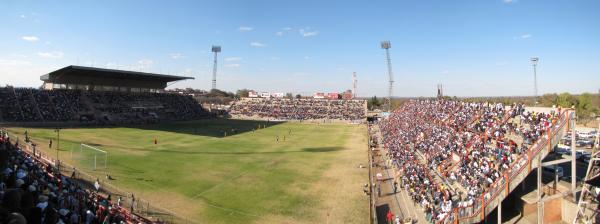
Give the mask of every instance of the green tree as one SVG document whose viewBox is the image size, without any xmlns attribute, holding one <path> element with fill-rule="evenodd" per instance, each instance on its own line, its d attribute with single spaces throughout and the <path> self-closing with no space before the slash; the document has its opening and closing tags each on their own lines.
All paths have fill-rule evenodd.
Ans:
<svg viewBox="0 0 600 224">
<path fill-rule="evenodd" d="M 368 104 L 368 108 L 372 110 L 373 109 L 377 107 L 379 107 L 383 104 L 382 103 L 376 96 L 374 96 L 367 102 Z"/>
<path fill-rule="evenodd" d="M 249 96 L 249 92 L 251 92 L 254 90 L 244 89 L 240 89 L 236 91 L 236 97 L 240 98 L 244 97 L 248 97 Z"/>
<path fill-rule="evenodd" d="M 556 100 L 555 104 L 564 108 L 569 108 L 576 104 L 576 101 L 574 97 L 570 94 L 566 92 L 559 94 Z"/>
<path fill-rule="evenodd" d="M 540 104 L 544 105 L 542 106 L 550 107 L 554 105 L 556 105 L 558 96 L 556 93 L 551 93 L 553 94 L 545 94 L 543 95 L 539 98 Z"/>
<path fill-rule="evenodd" d="M 592 95 L 588 93 L 584 93 L 580 95 L 579 95 L 576 100 L 576 109 L 578 114 L 583 117 L 587 117 L 591 114 L 593 110 L 592 101 Z"/>
<path fill-rule="evenodd" d="M 235 94 L 217 89 L 211 89 L 208 95 L 212 97 L 228 97 L 232 98 L 235 97 Z"/>
</svg>

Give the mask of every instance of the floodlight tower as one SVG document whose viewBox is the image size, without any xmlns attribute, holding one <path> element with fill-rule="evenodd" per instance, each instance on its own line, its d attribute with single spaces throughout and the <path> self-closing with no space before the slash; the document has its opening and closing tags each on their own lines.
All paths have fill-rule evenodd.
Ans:
<svg viewBox="0 0 600 224">
<path fill-rule="evenodd" d="M 356 72 L 353 72 L 353 88 L 352 95 L 353 93 L 353 98 L 356 98 L 357 92 L 356 94 L 357 90 L 357 79 Z"/>
<path fill-rule="evenodd" d="M 386 53 L 387 63 L 389 79 L 388 99 L 388 112 L 391 112 L 391 100 L 393 88 L 393 76 L 391 62 L 389 51 L 389 47 L 390 49 L 391 47 L 390 41 L 382 41 L 381 44 L 381 48 L 384 49 L 385 49 Z"/>
<path fill-rule="evenodd" d="M 534 77 L 534 92 L 535 102 L 537 105 L 538 101 L 538 95 L 537 82 L 537 78 L 536 69 L 539 59 L 540 58 L 534 57 L 530 59 L 531 62 L 533 67 Z"/>
<path fill-rule="evenodd" d="M 212 89 L 216 89 L 216 85 L 217 67 L 217 55 L 220 51 L 221 53 L 221 46 L 212 45 L 212 51 L 214 54 L 214 59 L 213 72 L 212 85 Z"/>
</svg>

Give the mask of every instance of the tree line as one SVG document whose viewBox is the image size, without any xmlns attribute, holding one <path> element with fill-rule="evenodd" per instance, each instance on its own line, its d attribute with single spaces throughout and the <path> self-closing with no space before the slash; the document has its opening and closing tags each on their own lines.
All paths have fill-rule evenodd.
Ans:
<svg viewBox="0 0 600 224">
<path fill-rule="evenodd" d="M 580 119 L 594 119 L 600 116 L 600 94 L 585 93 L 579 94 L 572 94 L 565 92 L 563 93 L 553 93 L 545 94 L 537 98 L 530 96 L 484 97 L 455 97 L 445 96 L 444 98 L 448 100 L 460 100 L 468 102 L 500 102 L 505 104 L 522 103 L 527 106 L 552 107 L 575 108 Z M 367 100 L 369 110 L 382 109 L 387 109 L 386 104 L 387 99 L 383 98 L 383 99 L 374 96 Z M 407 98 L 392 98 L 392 109 L 393 109 L 401 105 Z M 412 99 L 435 99 L 432 97 L 420 97 Z"/>
</svg>

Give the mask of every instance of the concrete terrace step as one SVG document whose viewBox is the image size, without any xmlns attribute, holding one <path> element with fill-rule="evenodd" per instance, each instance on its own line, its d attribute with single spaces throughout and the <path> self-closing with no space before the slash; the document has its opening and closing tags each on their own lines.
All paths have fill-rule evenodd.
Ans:
<svg viewBox="0 0 600 224">
<path fill-rule="evenodd" d="M 444 178 L 442 176 L 438 171 L 434 169 L 430 169 L 429 171 L 431 171 L 429 173 L 434 179 L 436 181 L 439 183 L 442 183 L 448 187 L 454 192 L 456 192 L 456 191 L 455 187 L 451 184 Z M 417 157 L 419 161 L 419 163 L 423 164 L 427 166 L 429 164 L 425 158 L 421 153 L 420 151 L 416 150 L 415 151 L 418 156 Z"/>
</svg>

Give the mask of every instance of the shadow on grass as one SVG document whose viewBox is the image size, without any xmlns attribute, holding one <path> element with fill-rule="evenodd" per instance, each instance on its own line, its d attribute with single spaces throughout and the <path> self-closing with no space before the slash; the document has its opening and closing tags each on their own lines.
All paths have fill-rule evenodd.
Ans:
<svg viewBox="0 0 600 224">
<path fill-rule="evenodd" d="M 202 120 L 184 121 L 179 121 L 163 122 L 156 124 L 132 125 L 91 126 L 67 126 L 62 128 L 69 129 L 96 129 L 121 127 L 145 130 L 170 132 L 174 133 L 195 135 L 220 138 L 231 136 L 271 127 L 285 122 L 279 121 L 242 120 L 234 119 L 200 119 Z M 54 130 L 55 127 L 41 126 L 40 128 Z"/>
<path fill-rule="evenodd" d="M 341 147 L 319 147 L 315 148 L 303 148 L 302 151 L 307 152 L 325 152 L 338 151 L 344 149 Z"/>
<path fill-rule="evenodd" d="M 200 155 L 204 154 L 209 155 L 242 155 L 265 154 L 274 154 L 297 153 L 316 153 L 340 151 L 345 149 L 342 147 L 318 147 L 316 148 L 305 148 L 298 150 L 276 151 L 260 151 L 256 152 L 238 151 L 190 151 L 172 150 L 168 149 L 164 150 L 139 149 L 132 149 L 135 150 L 152 152 L 165 153 L 183 154 L 192 155 Z"/>
<path fill-rule="evenodd" d="M 221 138 L 254 131 L 284 123 L 284 122 L 267 121 L 247 120 L 225 119 L 212 119 L 208 120 L 201 120 L 181 122 L 177 122 L 160 124 L 137 126 L 131 126 L 129 127 L 145 130 L 152 130 L 170 132 L 184 134 L 196 135 Z"/>
</svg>

